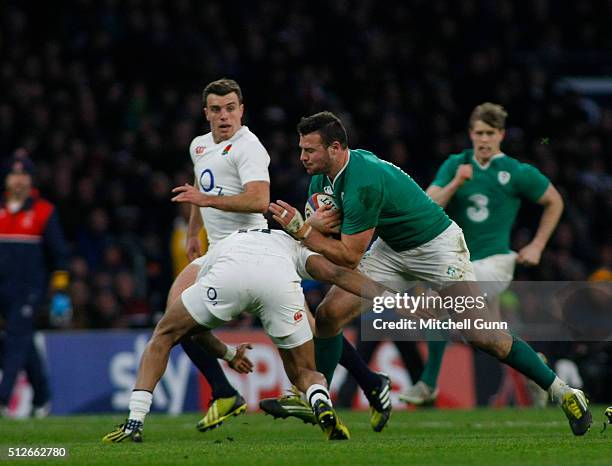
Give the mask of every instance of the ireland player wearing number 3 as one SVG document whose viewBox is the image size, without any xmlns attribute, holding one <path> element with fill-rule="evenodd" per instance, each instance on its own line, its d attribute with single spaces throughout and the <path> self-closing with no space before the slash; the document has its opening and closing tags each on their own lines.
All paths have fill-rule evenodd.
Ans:
<svg viewBox="0 0 612 466">
<path fill-rule="evenodd" d="M 500 146 L 505 134 L 506 112 L 500 105 L 485 103 L 473 109 L 469 122 L 469 134 L 474 148 L 450 156 L 441 166 L 427 192 L 433 200 L 446 209 L 449 216 L 458 223 L 464 232 L 476 278 L 487 295 L 488 308 L 493 320 L 499 320 L 499 294 L 505 290 L 512 281 L 515 263 L 530 266 L 538 265 L 543 250 L 559 220 L 563 209 L 563 202 L 559 193 L 548 179 L 534 167 L 502 153 Z M 434 402 L 438 392 L 436 385 L 446 343 L 445 338 L 428 341 L 428 360 L 420 380 L 399 398 L 405 401 L 418 405 Z M 510 236 L 522 199 L 543 205 L 543 212 L 538 229 L 532 241 L 517 253 L 510 250 Z M 547 394 L 530 383 L 530 391 L 536 403 L 545 404 Z"/>
</svg>

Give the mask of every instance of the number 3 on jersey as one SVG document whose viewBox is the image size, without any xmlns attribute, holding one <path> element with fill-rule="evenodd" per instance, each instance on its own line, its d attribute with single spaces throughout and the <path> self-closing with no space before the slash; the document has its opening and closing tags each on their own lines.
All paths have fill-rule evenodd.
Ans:
<svg viewBox="0 0 612 466">
<path fill-rule="evenodd" d="M 477 193 L 468 197 L 468 200 L 472 202 L 472 206 L 467 208 L 467 216 L 471 221 L 479 223 L 485 221 L 489 216 L 489 210 L 487 207 L 489 201 L 488 197 L 482 194 Z"/>
<path fill-rule="evenodd" d="M 204 169 L 199 178 L 199 184 L 203 192 L 207 193 L 215 189 L 215 181 L 213 172 L 209 169 Z M 218 196 L 222 196 L 222 186 L 216 187 Z"/>
</svg>

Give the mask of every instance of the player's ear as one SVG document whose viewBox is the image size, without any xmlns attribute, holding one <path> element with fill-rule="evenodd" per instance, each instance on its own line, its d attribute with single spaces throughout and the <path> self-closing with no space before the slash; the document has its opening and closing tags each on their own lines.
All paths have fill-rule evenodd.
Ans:
<svg viewBox="0 0 612 466">
<path fill-rule="evenodd" d="M 204 107 L 203 108 L 203 112 L 205 117 L 207 121 L 210 121 L 208 110 L 206 106 Z"/>
<path fill-rule="evenodd" d="M 501 129 L 500 131 L 501 139 L 502 140 L 504 139 L 506 134 L 506 130 L 505 129 Z"/>
</svg>

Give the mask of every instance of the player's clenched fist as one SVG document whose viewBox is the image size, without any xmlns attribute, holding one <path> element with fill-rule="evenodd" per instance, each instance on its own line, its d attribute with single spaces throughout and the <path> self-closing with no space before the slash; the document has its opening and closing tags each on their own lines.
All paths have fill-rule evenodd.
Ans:
<svg viewBox="0 0 612 466">
<path fill-rule="evenodd" d="M 471 164 L 463 164 L 458 167 L 455 175 L 455 179 L 459 184 L 459 186 L 463 185 L 467 181 L 472 179 L 473 175 L 473 168 Z"/>
<path fill-rule="evenodd" d="M 517 263 L 527 266 L 537 266 L 540 262 L 543 248 L 540 246 L 531 242 L 520 250 L 517 257 Z"/>
</svg>

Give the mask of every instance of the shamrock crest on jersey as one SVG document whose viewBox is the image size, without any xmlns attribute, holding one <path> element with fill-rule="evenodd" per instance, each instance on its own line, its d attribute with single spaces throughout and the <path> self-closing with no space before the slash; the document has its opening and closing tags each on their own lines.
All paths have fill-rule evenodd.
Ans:
<svg viewBox="0 0 612 466">
<path fill-rule="evenodd" d="M 511 177 L 510 173 L 507 171 L 499 171 L 498 174 L 498 180 L 501 185 L 505 185 L 510 181 Z"/>
</svg>

